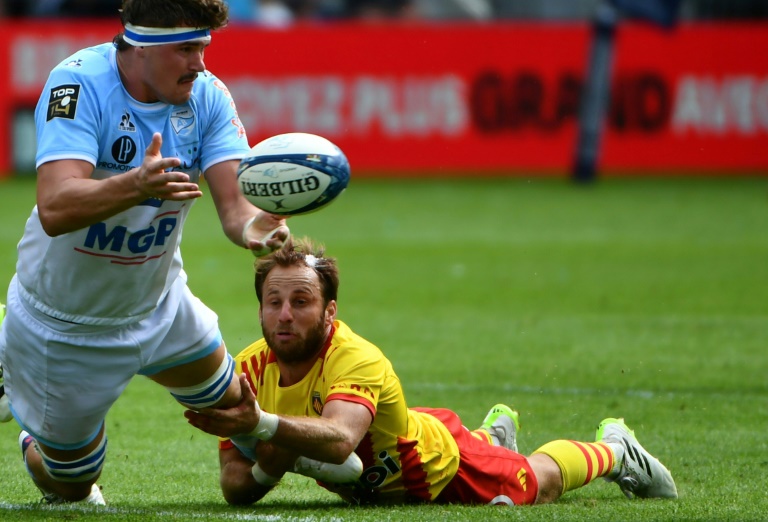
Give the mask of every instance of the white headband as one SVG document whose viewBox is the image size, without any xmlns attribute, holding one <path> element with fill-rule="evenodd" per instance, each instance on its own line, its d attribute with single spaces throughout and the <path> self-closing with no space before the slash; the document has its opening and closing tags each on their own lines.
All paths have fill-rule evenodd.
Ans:
<svg viewBox="0 0 768 522">
<path fill-rule="evenodd" d="M 210 43 L 211 39 L 211 33 L 210 28 L 198 28 L 184 27 L 162 28 L 138 26 L 128 23 L 125 25 L 124 40 L 131 45 L 139 47 L 146 46 L 152 46 L 193 41 L 198 41 L 205 44 Z"/>
</svg>

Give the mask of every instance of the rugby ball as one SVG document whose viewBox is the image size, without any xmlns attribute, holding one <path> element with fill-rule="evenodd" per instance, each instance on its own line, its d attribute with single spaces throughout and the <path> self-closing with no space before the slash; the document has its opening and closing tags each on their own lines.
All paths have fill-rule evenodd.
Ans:
<svg viewBox="0 0 768 522">
<path fill-rule="evenodd" d="M 324 137 L 308 133 L 287 133 L 271 137 L 255 145 L 241 161 L 237 173 L 240 191 L 252 204 L 265 211 L 279 215 L 298 215 L 316 211 L 326 206 L 344 191 L 350 179 L 350 168 L 348 160 L 340 148 Z"/>
</svg>

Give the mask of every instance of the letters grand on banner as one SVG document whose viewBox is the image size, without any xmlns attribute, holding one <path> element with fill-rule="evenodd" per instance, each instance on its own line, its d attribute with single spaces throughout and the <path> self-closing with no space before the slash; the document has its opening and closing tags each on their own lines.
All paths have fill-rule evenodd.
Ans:
<svg viewBox="0 0 768 522">
<path fill-rule="evenodd" d="M 589 26 L 587 22 L 555 25 L 510 23 L 385 26 L 303 26 L 279 32 L 234 24 L 216 33 L 206 53 L 206 65 L 230 89 L 251 144 L 284 131 L 320 134 L 338 144 L 346 153 L 358 176 L 386 173 L 390 176 L 513 175 L 567 176 L 576 146 L 577 118 L 589 45 Z M 621 174 L 664 172 L 707 174 L 768 172 L 768 69 L 768 53 L 755 53 L 755 49 L 768 49 L 768 23 L 683 25 L 670 32 L 638 24 L 622 24 L 617 35 L 612 92 L 599 164 L 602 171 Z M 17 111 L 34 108 L 50 69 L 80 47 L 110 40 L 121 29 L 116 21 L 74 21 L 65 25 L 53 21 L 0 21 L 7 38 L 0 60 L 0 81 L 5 83 L 0 106 L 0 176 L 13 171 L 12 122 Z M 74 117 L 78 92 L 60 91 L 43 94 L 50 99 L 48 117 Z M 258 49 L 258 59 L 246 68 L 240 58 L 244 49 Z"/>
</svg>

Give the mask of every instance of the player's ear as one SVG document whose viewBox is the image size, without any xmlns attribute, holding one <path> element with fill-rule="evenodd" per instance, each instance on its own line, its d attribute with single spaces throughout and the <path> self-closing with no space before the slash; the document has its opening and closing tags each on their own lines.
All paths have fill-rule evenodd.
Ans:
<svg viewBox="0 0 768 522">
<path fill-rule="evenodd" d="M 331 300 L 326 306 L 325 313 L 325 319 L 326 325 L 332 324 L 336 317 L 337 313 L 337 305 L 335 300 Z"/>
</svg>

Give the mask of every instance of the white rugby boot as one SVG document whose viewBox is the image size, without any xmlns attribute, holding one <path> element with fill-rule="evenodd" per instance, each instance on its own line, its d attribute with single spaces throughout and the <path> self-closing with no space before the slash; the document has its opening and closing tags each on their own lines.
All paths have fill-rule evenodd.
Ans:
<svg viewBox="0 0 768 522">
<path fill-rule="evenodd" d="M 604 479 L 618 484 L 622 492 L 630 499 L 634 497 L 645 498 L 677 498 L 678 494 L 671 474 L 665 466 L 642 447 L 636 438 L 633 431 L 624 422 L 623 418 L 606 418 L 599 424 L 596 434 L 596 442 L 602 442 L 610 446 L 613 451 L 617 461 L 613 469 Z"/>
</svg>

